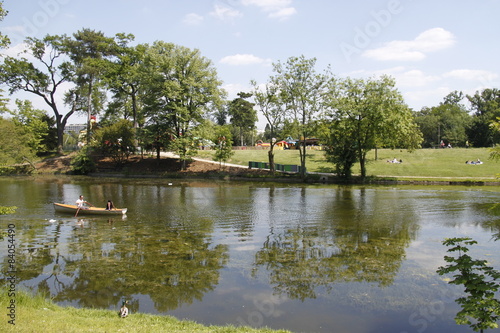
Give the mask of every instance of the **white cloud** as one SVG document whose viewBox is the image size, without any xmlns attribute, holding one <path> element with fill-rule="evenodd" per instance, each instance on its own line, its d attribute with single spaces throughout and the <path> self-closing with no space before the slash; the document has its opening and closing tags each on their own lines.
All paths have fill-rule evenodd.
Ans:
<svg viewBox="0 0 500 333">
<path fill-rule="evenodd" d="M 283 8 L 279 10 L 273 12 L 269 14 L 269 17 L 272 18 L 276 18 L 280 20 L 284 20 L 292 16 L 297 13 L 296 9 L 292 7 L 286 7 L 288 8 Z"/>
<path fill-rule="evenodd" d="M 228 100 L 231 100 L 237 97 L 238 97 L 237 93 L 244 91 L 250 91 L 251 89 L 250 85 L 246 85 L 237 83 L 230 83 L 222 86 L 223 89 L 227 92 L 227 96 Z"/>
<path fill-rule="evenodd" d="M 440 80 L 441 78 L 436 75 L 426 75 L 423 71 L 415 69 L 410 69 L 408 70 L 403 67 L 395 67 L 393 68 L 379 71 L 379 75 L 386 74 L 384 75 L 389 75 L 395 78 L 397 86 L 410 87 L 421 87 Z"/>
<path fill-rule="evenodd" d="M 367 50 L 363 54 L 363 56 L 377 60 L 389 61 L 417 61 L 422 60 L 426 57 L 428 53 L 437 51 L 451 47 L 455 42 L 455 38 L 452 33 L 441 28 L 434 28 L 425 31 L 418 35 L 415 39 L 407 41 L 392 41 L 379 48 Z"/>
<path fill-rule="evenodd" d="M 35 59 L 28 53 L 24 53 L 24 52 L 27 48 L 27 44 L 23 42 L 22 42 L 1 51 L 2 55 L 14 57 L 23 57 L 31 60 Z"/>
<path fill-rule="evenodd" d="M 242 4 L 246 6 L 254 5 L 258 7 L 263 11 L 268 13 L 268 17 L 275 18 L 280 20 L 284 20 L 296 14 L 297 10 L 293 7 L 289 6 L 292 4 L 292 0 L 242 0 Z"/>
<path fill-rule="evenodd" d="M 444 74 L 445 77 L 453 78 L 457 79 L 473 81 L 492 81 L 499 77 L 497 74 L 489 71 L 483 70 L 458 69 L 457 70 L 453 70 Z"/>
<path fill-rule="evenodd" d="M 225 20 L 229 19 L 229 20 L 242 16 L 242 15 L 238 10 L 224 6 L 223 6 L 216 4 L 214 6 L 214 11 L 210 12 L 210 16 L 211 15 L 221 20 Z"/>
<path fill-rule="evenodd" d="M 363 77 L 372 76 L 379 77 L 383 75 L 387 75 L 393 77 L 396 81 L 396 85 L 399 87 L 422 87 L 428 85 L 437 81 L 441 80 L 441 77 L 437 75 L 429 75 L 420 70 L 416 69 L 408 69 L 402 66 L 397 66 L 395 67 L 372 71 L 358 70 L 349 74 L 358 77 Z"/>
<path fill-rule="evenodd" d="M 199 15 L 195 13 L 190 13 L 185 16 L 183 20 L 183 23 L 187 25 L 198 25 L 202 23 L 204 19 L 203 16 Z"/>
<path fill-rule="evenodd" d="M 251 54 L 237 54 L 235 55 L 227 56 L 221 59 L 219 63 L 226 64 L 235 66 L 246 65 L 261 64 L 268 65 L 266 64 L 271 64 L 271 59 L 264 59 Z"/>
</svg>

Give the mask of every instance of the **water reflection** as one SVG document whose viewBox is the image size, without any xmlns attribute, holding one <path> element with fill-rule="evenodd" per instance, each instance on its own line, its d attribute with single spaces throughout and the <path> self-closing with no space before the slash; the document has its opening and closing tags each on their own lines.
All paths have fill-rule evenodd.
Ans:
<svg viewBox="0 0 500 333">
<path fill-rule="evenodd" d="M 115 309 L 123 298 L 129 299 L 132 312 L 168 313 L 212 324 L 242 324 L 241 318 L 248 317 L 249 300 L 262 299 L 281 307 L 253 326 L 264 325 L 301 331 L 334 331 L 347 316 L 363 316 L 364 320 L 376 322 L 382 313 L 393 326 L 397 323 L 407 330 L 408 319 L 415 306 L 428 303 L 440 288 L 447 288 L 434 272 L 446 250 L 440 247 L 441 239 L 465 232 L 486 242 L 498 236 L 500 221 L 488 208 L 499 198 L 496 191 L 471 192 L 467 189 L 445 191 L 428 188 L 413 188 L 320 186 L 294 186 L 271 184 L 235 184 L 211 182 L 189 182 L 175 183 L 147 180 L 96 180 L 69 178 L 64 181 L 0 179 L 0 193 L 9 193 L 9 197 L 0 195 L 0 205 L 20 205 L 18 214 L 0 220 L 16 224 L 18 248 L 18 278 L 22 285 L 51 294 L 56 302 L 78 306 Z M 112 198 L 116 205 L 130 208 L 126 218 L 74 217 L 54 214 L 51 202 L 72 202 L 80 193 L 96 204 Z M 322 328 L 318 329 L 312 321 L 296 322 L 296 310 L 322 318 Z M 453 305 L 448 305 L 446 321 L 452 319 Z M 493 265 L 499 261 L 498 252 L 488 258 Z M 208 315 L 213 307 L 219 309 L 218 316 Z M 7 270 L 7 258 L 3 257 L 2 272 Z M 381 325 L 380 333 L 389 327 Z"/>
</svg>

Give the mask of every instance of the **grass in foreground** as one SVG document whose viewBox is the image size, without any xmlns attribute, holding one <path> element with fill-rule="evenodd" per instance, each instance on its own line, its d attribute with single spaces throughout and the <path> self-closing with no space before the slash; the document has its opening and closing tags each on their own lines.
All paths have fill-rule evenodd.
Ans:
<svg viewBox="0 0 500 333">
<path fill-rule="evenodd" d="M 405 150 L 379 149 L 377 153 L 377 160 L 375 160 L 375 150 L 370 151 L 368 155 L 367 175 L 381 177 L 392 176 L 396 177 L 435 178 L 485 179 L 492 180 L 500 171 L 500 163 L 488 159 L 491 151 L 487 148 L 453 148 L 451 149 L 420 149 L 410 153 Z M 309 172 L 323 172 L 327 173 L 334 172 L 334 165 L 326 161 L 323 151 L 309 150 L 307 154 L 306 167 Z M 237 150 L 228 162 L 248 166 L 248 161 L 267 162 L 267 150 Z M 300 165 L 299 150 L 275 150 L 275 163 Z M 214 151 L 200 151 L 199 158 L 212 158 Z M 468 160 L 478 160 L 484 161 L 482 165 L 468 165 L 464 163 Z M 395 158 L 404 161 L 400 165 L 386 162 Z M 358 163 L 353 168 L 353 173 L 358 174 L 360 170 Z"/>
<path fill-rule="evenodd" d="M 139 332 L 191 332 L 195 333 L 204 332 L 228 333 L 232 332 L 239 333 L 247 332 L 264 333 L 276 332 L 287 333 L 288 331 L 281 330 L 279 331 L 267 329 L 254 329 L 246 327 L 236 327 L 204 326 L 191 321 L 181 321 L 170 316 L 164 316 L 136 313 L 130 315 L 126 318 L 119 318 L 117 311 L 93 309 L 78 309 L 70 307 L 61 307 L 39 295 L 33 296 L 26 292 L 16 292 L 15 326 L 8 323 L 7 308 L 10 299 L 4 290 L 0 294 L 0 307 L 4 310 L 0 324 L 0 332 Z"/>
</svg>

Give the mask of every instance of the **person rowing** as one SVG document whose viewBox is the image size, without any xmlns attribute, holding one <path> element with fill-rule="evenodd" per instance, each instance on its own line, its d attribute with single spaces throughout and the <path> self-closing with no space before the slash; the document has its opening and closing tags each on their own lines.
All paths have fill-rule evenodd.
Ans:
<svg viewBox="0 0 500 333">
<path fill-rule="evenodd" d="M 87 209 L 89 208 L 85 205 L 92 206 L 94 206 L 87 201 L 85 201 L 83 195 L 81 195 L 80 194 L 79 199 L 76 200 L 77 210 L 75 214 L 75 218 L 77 216 L 78 212 L 82 209 Z"/>
</svg>

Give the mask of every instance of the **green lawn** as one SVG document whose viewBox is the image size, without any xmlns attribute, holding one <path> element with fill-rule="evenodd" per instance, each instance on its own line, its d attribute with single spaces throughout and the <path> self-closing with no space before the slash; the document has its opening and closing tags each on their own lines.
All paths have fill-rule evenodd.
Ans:
<svg viewBox="0 0 500 333">
<path fill-rule="evenodd" d="M 492 179 L 500 172 L 500 162 L 489 160 L 490 150 L 486 148 L 453 148 L 451 149 L 421 149 L 410 153 L 404 150 L 379 149 L 377 153 L 379 158 L 375 161 L 375 151 L 368 152 L 369 162 L 367 168 L 367 175 L 372 176 L 420 177 L 439 178 L 451 178 Z M 310 150 L 307 154 L 306 168 L 310 172 L 334 172 L 333 164 L 326 162 L 323 151 Z M 248 161 L 267 162 L 267 150 L 237 150 L 228 163 L 248 166 Z M 299 150 L 275 150 L 275 163 L 300 165 Z M 211 159 L 214 151 L 200 151 L 198 157 Z M 468 165 L 464 163 L 468 160 L 478 160 L 484 161 L 482 165 Z M 404 161 L 400 165 L 386 162 L 395 158 Z M 359 165 L 354 165 L 353 173 L 359 173 Z"/>
<path fill-rule="evenodd" d="M 132 313 L 126 318 L 120 318 L 117 311 L 94 309 L 78 309 L 70 307 L 60 307 L 40 296 L 34 296 L 22 291 L 16 293 L 15 297 L 8 297 L 5 291 L 8 287 L 2 286 L 4 290 L 0 292 L 0 304 L 4 313 L 0 322 L 0 332 L 62 332 L 66 333 L 73 332 L 168 332 L 172 333 L 176 332 L 203 333 L 207 332 L 228 333 L 265 333 L 278 332 L 285 333 L 290 331 L 265 329 L 254 329 L 246 327 L 222 326 L 206 326 L 190 321 L 182 321 L 170 316 L 165 316 L 137 313 Z M 15 301 L 15 310 L 10 311 L 7 307 L 11 304 L 11 299 Z M 14 319 L 15 326 L 8 322 Z M 6 315 L 11 313 L 15 318 Z"/>
</svg>

